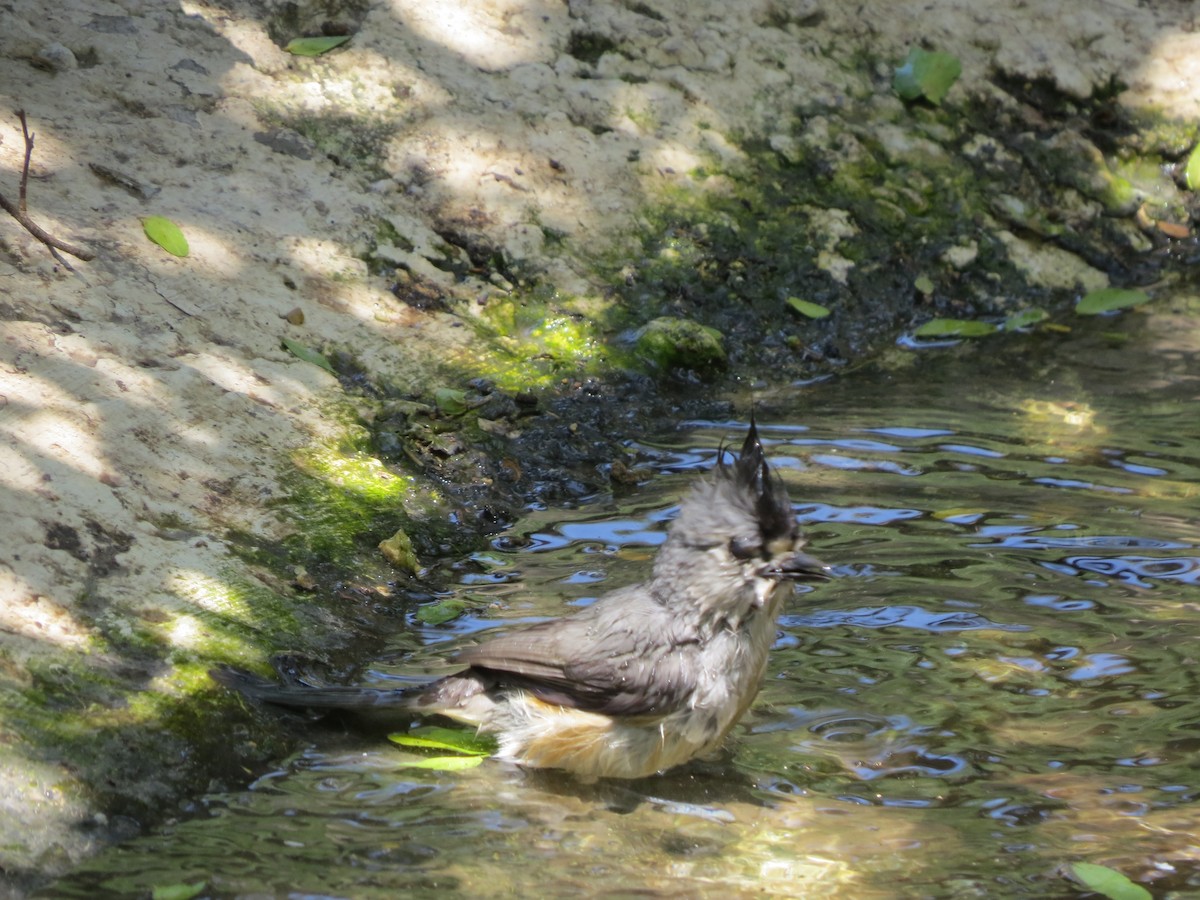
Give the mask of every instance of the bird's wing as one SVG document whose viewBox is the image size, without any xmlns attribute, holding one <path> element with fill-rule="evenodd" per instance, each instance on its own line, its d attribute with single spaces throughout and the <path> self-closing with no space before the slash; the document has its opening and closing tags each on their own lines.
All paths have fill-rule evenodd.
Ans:
<svg viewBox="0 0 1200 900">
<path fill-rule="evenodd" d="M 626 595 L 625 602 L 612 606 L 622 612 L 619 617 L 606 614 L 607 610 L 592 607 L 578 615 L 542 623 L 502 635 L 463 652 L 458 659 L 474 669 L 495 673 L 500 682 L 529 691 L 542 700 L 584 710 L 616 715 L 663 715 L 677 707 L 691 690 L 685 661 L 695 646 L 686 640 L 672 641 L 669 616 L 659 604 Z"/>
</svg>

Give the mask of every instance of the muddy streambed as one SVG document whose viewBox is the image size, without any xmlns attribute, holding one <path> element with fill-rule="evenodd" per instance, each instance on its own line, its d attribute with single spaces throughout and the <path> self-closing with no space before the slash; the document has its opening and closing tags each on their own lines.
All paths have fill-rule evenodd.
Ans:
<svg viewBox="0 0 1200 900">
<path fill-rule="evenodd" d="M 153 887 L 194 884 L 197 896 L 311 896 L 344 897 L 649 894 L 869 897 L 1038 897 L 1083 894 L 1063 873 L 1072 861 L 1105 864 L 1167 896 L 1200 887 L 1194 836 L 1200 813 L 1194 763 L 1200 744 L 1200 611 L 1198 362 L 1195 349 L 1167 315 L 1135 313 L 1078 327 L 1072 334 L 1006 338 L 970 353 L 949 349 L 912 351 L 903 364 L 820 384 L 760 390 L 760 428 L 817 552 L 842 576 L 789 599 L 761 698 L 718 758 L 639 782 L 586 784 L 490 762 L 459 773 L 410 768 L 380 730 L 355 730 L 343 722 L 298 722 L 308 745 L 240 792 L 211 794 L 185 805 L 171 825 L 100 855 L 47 891 L 58 898 L 145 894 Z M 656 473 L 649 484 L 615 501 L 533 510 L 466 567 L 456 591 L 471 611 L 445 625 L 411 625 L 380 658 L 366 661 L 360 678 L 381 683 L 433 669 L 458 642 L 481 630 L 553 615 L 643 575 L 688 483 L 713 465 L 718 446 L 743 432 L 743 421 L 689 421 L 640 442 Z"/>
</svg>

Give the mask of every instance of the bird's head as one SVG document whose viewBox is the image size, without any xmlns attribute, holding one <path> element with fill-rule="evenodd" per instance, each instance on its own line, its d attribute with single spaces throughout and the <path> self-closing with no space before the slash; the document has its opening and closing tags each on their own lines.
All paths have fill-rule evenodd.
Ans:
<svg viewBox="0 0 1200 900">
<path fill-rule="evenodd" d="M 783 483 L 769 467 L 753 420 L 737 459 L 728 464 L 722 456 L 713 477 L 698 484 L 682 506 L 655 565 L 655 579 L 667 578 L 677 584 L 686 579 L 704 596 L 725 597 L 734 608 L 765 605 L 779 582 L 822 579 L 830 577 L 830 567 L 803 551 L 805 543 Z"/>
</svg>

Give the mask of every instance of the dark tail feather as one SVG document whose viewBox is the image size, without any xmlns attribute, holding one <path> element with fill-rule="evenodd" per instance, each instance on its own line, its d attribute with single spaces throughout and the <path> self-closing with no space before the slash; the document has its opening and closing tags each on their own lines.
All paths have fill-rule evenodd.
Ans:
<svg viewBox="0 0 1200 900">
<path fill-rule="evenodd" d="M 300 683 L 282 684 L 235 668 L 223 666 L 210 670 L 209 674 L 217 682 L 254 700 L 294 708 L 364 710 L 412 707 L 423 688 L 409 690 L 391 690 L 344 686 L 316 686 Z"/>
</svg>

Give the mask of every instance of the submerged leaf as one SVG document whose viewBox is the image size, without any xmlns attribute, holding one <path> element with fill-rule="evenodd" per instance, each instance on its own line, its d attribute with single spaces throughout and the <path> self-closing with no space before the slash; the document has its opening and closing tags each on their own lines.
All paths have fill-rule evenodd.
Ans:
<svg viewBox="0 0 1200 900">
<path fill-rule="evenodd" d="M 343 36 L 311 37 L 293 39 L 284 48 L 286 52 L 302 56 L 318 56 L 345 43 L 350 40 L 350 35 Z"/>
<path fill-rule="evenodd" d="M 430 769 L 444 771 L 458 771 L 477 767 L 482 763 L 485 757 L 479 756 L 451 756 L 449 757 L 432 757 L 415 760 L 404 760 L 397 764 L 401 767 Z"/>
<path fill-rule="evenodd" d="M 191 900 L 201 894 L 207 886 L 207 881 L 201 880 L 193 883 L 179 883 L 167 885 L 159 885 L 152 888 L 151 893 L 151 900 Z"/>
<path fill-rule="evenodd" d="M 425 749 L 435 749 L 473 756 L 487 756 L 495 752 L 497 745 L 492 738 L 469 731 L 433 726 L 422 726 L 411 731 L 389 734 L 388 739 L 401 746 Z"/>
<path fill-rule="evenodd" d="M 1086 315 L 1094 315 L 1140 305 L 1149 301 L 1150 297 L 1141 291 L 1118 288 L 1107 288 L 1089 292 L 1078 301 L 1075 310 L 1077 314 Z"/>
<path fill-rule="evenodd" d="M 987 514 L 987 510 L 980 508 L 957 507 L 933 512 L 931 517 L 939 521 L 947 521 L 953 524 L 973 524 L 981 519 Z"/>
<path fill-rule="evenodd" d="M 1038 308 L 1030 308 L 1015 313 L 1007 318 L 1003 324 L 1004 331 L 1010 331 L 1025 328 L 1043 321 L 1050 316 L 1047 312 Z"/>
<path fill-rule="evenodd" d="M 789 306 L 794 310 L 804 316 L 814 319 L 824 318 L 830 314 L 830 310 L 828 308 L 816 303 L 789 296 L 786 301 Z"/>
<path fill-rule="evenodd" d="M 189 246 L 187 240 L 179 226 L 169 219 L 159 216 L 149 216 L 142 220 L 144 232 L 151 241 L 170 253 L 178 257 L 187 257 L 189 253 Z"/>
<path fill-rule="evenodd" d="M 283 347 L 300 359 L 324 369 L 334 375 L 333 367 L 326 358 L 320 353 L 296 341 L 283 337 L 282 342 Z"/>
<path fill-rule="evenodd" d="M 435 403 L 439 411 L 450 416 L 462 415 L 466 410 L 466 395 L 464 391 L 448 388 L 439 388 L 434 391 Z"/>
<path fill-rule="evenodd" d="M 421 623 L 428 625 L 440 625 L 448 622 L 460 616 L 466 610 L 467 605 L 464 601 L 452 598 L 441 601 L 437 603 L 417 608 L 416 617 Z"/>
<path fill-rule="evenodd" d="M 961 73 L 961 64 L 957 57 L 946 53 L 925 51 L 918 48 L 912 48 L 902 65 L 896 68 L 893 80 L 893 88 L 903 100 L 913 100 L 923 96 L 935 105 L 939 105 Z"/>
<path fill-rule="evenodd" d="M 1152 894 L 1143 887 L 1133 882 L 1125 875 L 1106 866 L 1081 862 L 1072 864 L 1070 868 L 1075 878 L 1087 888 L 1112 900 L 1151 900 Z"/>
<path fill-rule="evenodd" d="M 997 331 L 994 324 L 977 320 L 959 320 L 938 318 L 925 323 L 913 333 L 918 337 L 977 337 L 987 335 Z"/>
</svg>

